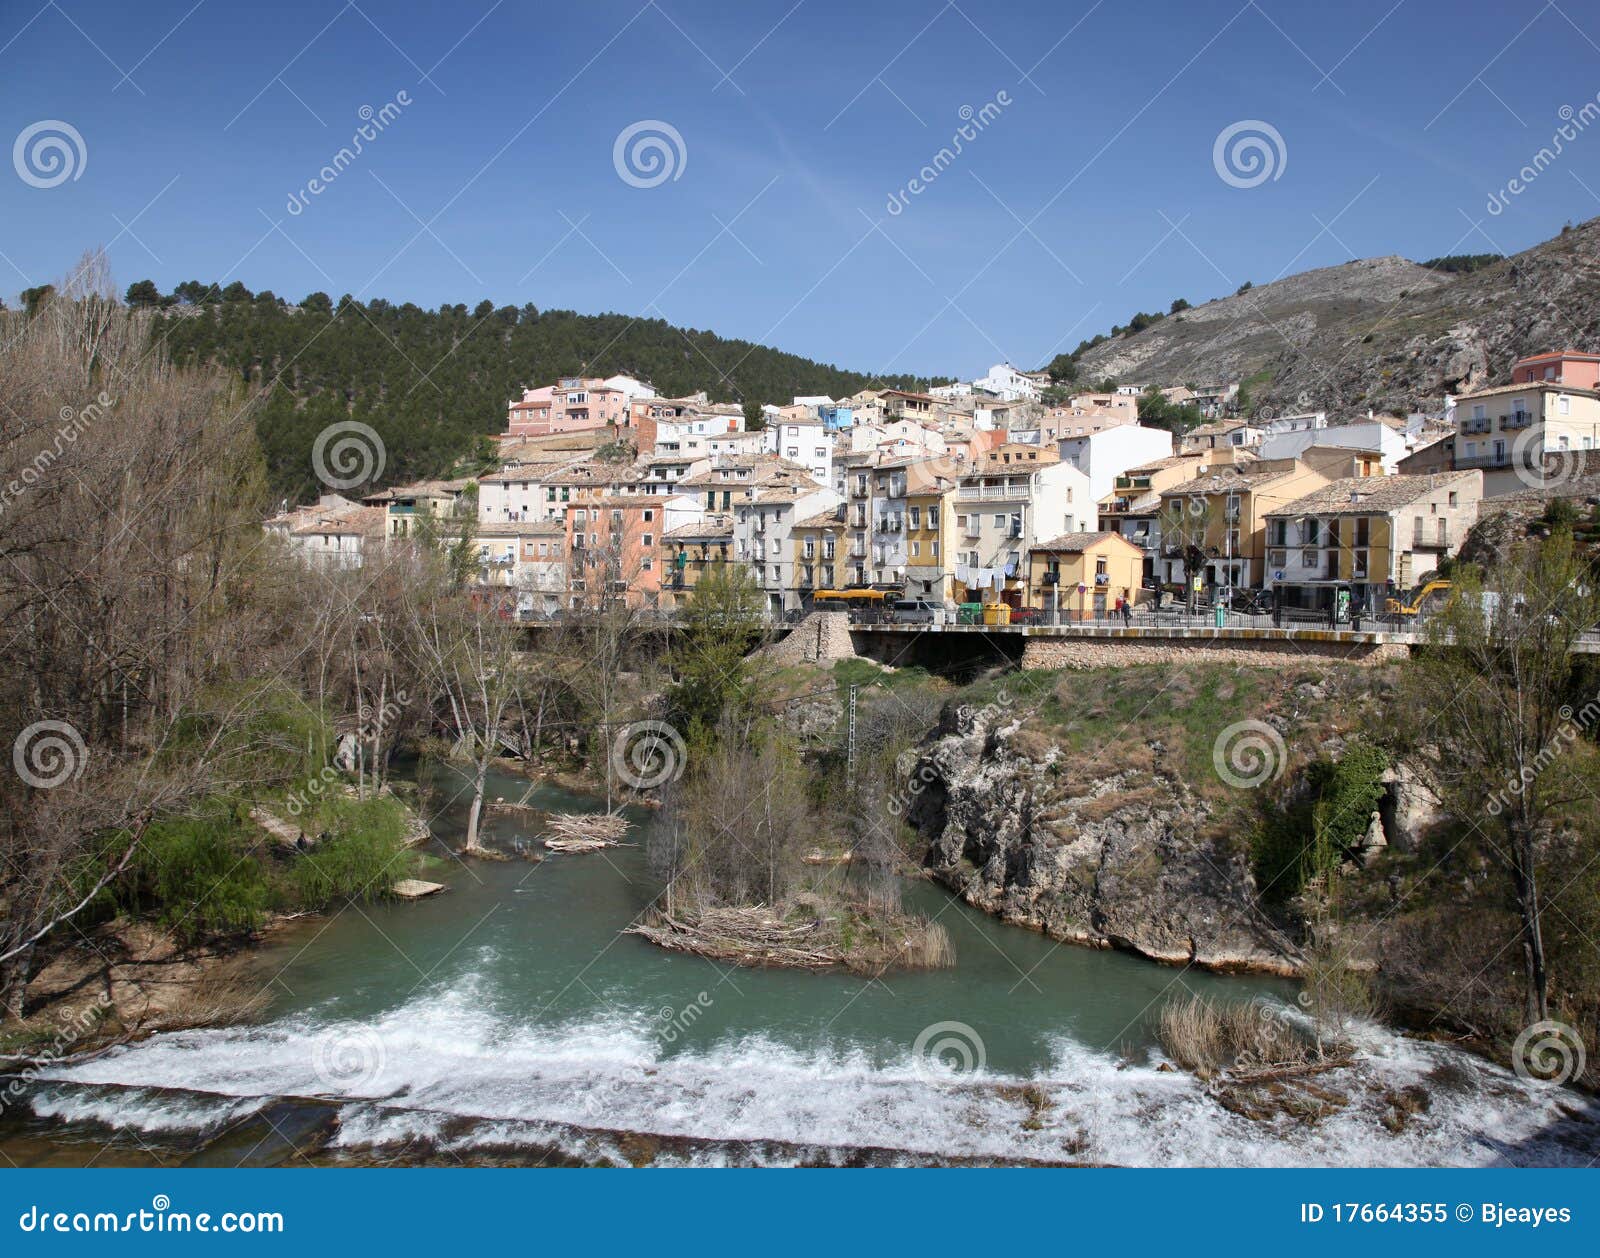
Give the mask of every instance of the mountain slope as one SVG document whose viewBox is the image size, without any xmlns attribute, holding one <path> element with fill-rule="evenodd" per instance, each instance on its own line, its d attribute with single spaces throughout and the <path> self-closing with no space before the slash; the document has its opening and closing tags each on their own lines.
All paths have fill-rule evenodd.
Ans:
<svg viewBox="0 0 1600 1258">
<path fill-rule="evenodd" d="M 1564 346 L 1594 346 L 1600 339 L 1600 219 L 1594 219 L 1524 252 L 1463 275 L 1436 272 L 1394 256 L 1361 260 L 1302 273 L 1173 315 L 1136 334 L 1112 339 L 1084 352 L 1078 360 L 1082 379 L 1168 384 L 1247 380 L 1252 404 L 1260 412 L 1326 409 L 1336 415 L 1439 408 L 1442 395 L 1507 381 L 1512 361 L 1523 355 Z"/>
<path fill-rule="evenodd" d="M 380 300 L 303 308 L 244 293 L 242 299 L 166 307 L 160 332 L 177 362 L 218 362 L 238 373 L 247 388 L 267 388 L 257 422 L 274 491 L 299 499 L 317 493 L 309 452 L 319 432 L 334 421 L 353 419 L 370 424 L 384 440 L 387 457 L 381 484 L 442 473 L 505 426 L 506 404 L 526 385 L 546 383 L 562 376 L 632 374 L 651 381 L 664 395 L 680 396 L 704 389 L 715 401 L 787 403 L 796 394 L 846 395 L 875 382 L 873 377 L 714 333 L 616 314 L 582 315 L 569 311 L 453 306 L 430 311 Z M 882 387 L 919 387 L 927 383 L 908 376 L 875 381 Z"/>
</svg>

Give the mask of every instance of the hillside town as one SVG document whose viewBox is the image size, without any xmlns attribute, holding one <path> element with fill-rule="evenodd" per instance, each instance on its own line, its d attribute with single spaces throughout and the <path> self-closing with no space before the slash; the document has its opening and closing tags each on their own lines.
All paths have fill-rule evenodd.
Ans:
<svg viewBox="0 0 1600 1258">
<path fill-rule="evenodd" d="M 746 565 L 775 618 L 831 607 L 873 619 L 998 625 L 1124 619 L 1181 606 L 1336 622 L 1363 615 L 1408 614 L 1495 503 L 1573 478 L 1600 440 L 1600 354 L 1564 349 L 1517 360 L 1509 384 L 1446 399 L 1439 414 L 1331 416 L 1325 411 L 1288 414 L 1241 413 L 1237 386 L 1118 386 L 1074 392 L 1046 374 L 996 364 L 983 378 L 916 391 L 869 388 L 847 397 L 805 396 L 763 407 L 753 423 L 742 406 L 695 396 L 668 398 L 633 376 L 560 378 L 509 402 L 492 472 L 390 487 L 355 500 L 334 493 L 265 522 L 311 565 L 357 569 L 373 549 L 430 535 L 475 547 L 480 587 L 512 618 L 535 619 L 610 605 L 671 614 L 715 563 Z M 1154 395 L 1202 421 L 1185 429 L 1140 422 L 1141 400 Z"/>
</svg>

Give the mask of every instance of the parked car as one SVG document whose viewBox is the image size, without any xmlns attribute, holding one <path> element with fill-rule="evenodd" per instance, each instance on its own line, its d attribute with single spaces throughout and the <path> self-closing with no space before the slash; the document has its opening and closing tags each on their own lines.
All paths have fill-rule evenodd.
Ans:
<svg viewBox="0 0 1600 1258">
<path fill-rule="evenodd" d="M 940 609 L 930 602 L 922 600 L 897 600 L 892 604 L 890 620 L 896 624 L 938 624 L 941 620 Z"/>
<path fill-rule="evenodd" d="M 1027 625 L 1040 623 L 1040 610 L 1033 607 L 1023 606 L 1025 607 L 1014 607 L 1011 612 L 1010 621 L 1012 625 Z"/>
</svg>

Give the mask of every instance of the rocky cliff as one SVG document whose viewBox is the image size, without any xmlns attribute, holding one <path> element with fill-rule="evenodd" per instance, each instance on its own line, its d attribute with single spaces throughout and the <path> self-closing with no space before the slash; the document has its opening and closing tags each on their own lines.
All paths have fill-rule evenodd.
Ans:
<svg viewBox="0 0 1600 1258">
<path fill-rule="evenodd" d="M 1125 948 L 1165 962 L 1287 973 L 1295 972 L 1294 947 L 1255 909 L 1248 845 L 1219 824 L 1211 806 L 1159 765 L 1165 748 L 1150 742 L 1152 770 L 1129 769 L 1076 786 L 1058 748 L 1029 735 L 1019 719 L 991 708 L 958 707 L 951 710 L 915 769 L 925 788 L 916 798 L 910 819 L 928 841 L 926 862 L 933 874 L 970 903 L 1009 921 L 1072 943 Z"/>
</svg>

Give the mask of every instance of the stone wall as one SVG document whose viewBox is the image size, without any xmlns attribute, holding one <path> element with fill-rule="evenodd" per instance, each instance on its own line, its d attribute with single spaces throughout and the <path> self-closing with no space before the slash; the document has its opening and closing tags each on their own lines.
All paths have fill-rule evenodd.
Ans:
<svg viewBox="0 0 1600 1258">
<path fill-rule="evenodd" d="M 813 611 L 797 624 L 785 638 L 761 650 L 758 654 L 760 658 L 780 667 L 803 663 L 830 664 L 838 660 L 857 657 L 850 636 L 848 614 L 843 612 Z"/>
<path fill-rule="evenodd" d="M 1025 669 L 1088 669 L 1162 663 L 1217 663 L 1251 667 L 1288 668 L 1328 660 L 1375 666 L 1408 657 L 1410 648 L 1404 643 L 1343 642 L 1327 639 L 1268 640 L 1197 638 L 1059 638 L 1029 637 L 1025 643 L 1021 666 Z"/>
</svg>

